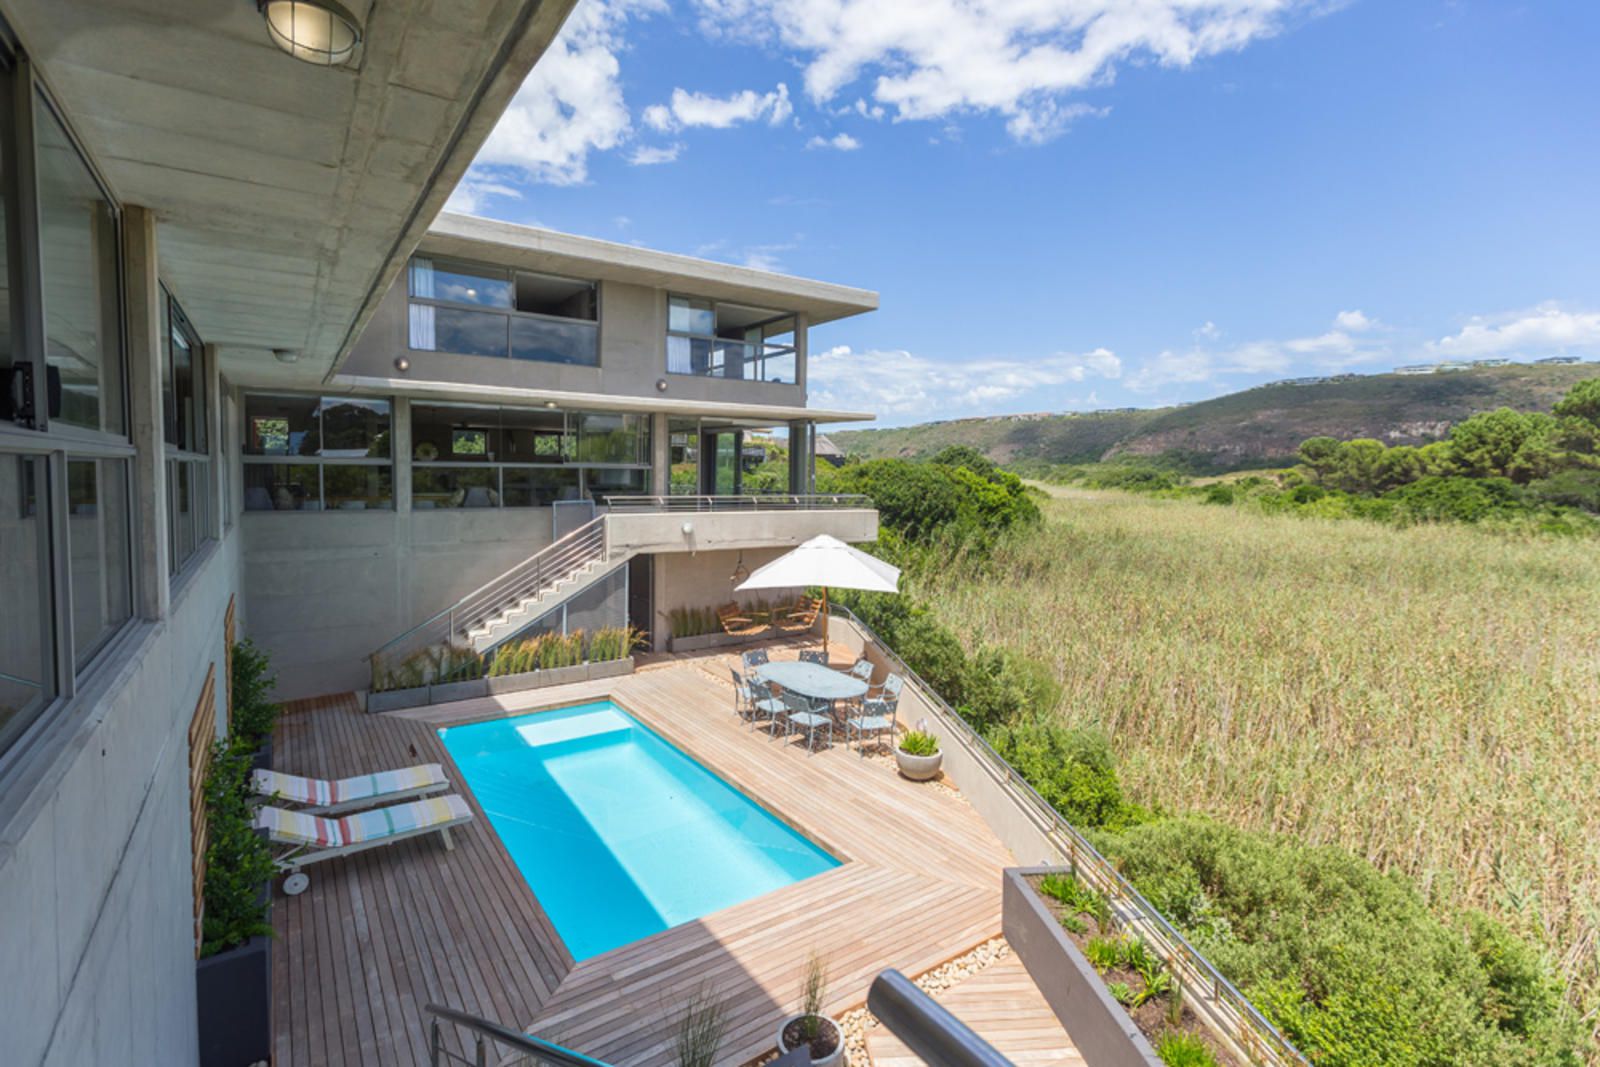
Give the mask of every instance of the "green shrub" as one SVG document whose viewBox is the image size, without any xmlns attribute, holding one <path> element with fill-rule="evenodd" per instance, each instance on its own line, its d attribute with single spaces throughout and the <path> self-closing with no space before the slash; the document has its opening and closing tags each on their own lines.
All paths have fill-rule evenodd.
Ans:
<svg viewBox="0 0 1600 1067">
<path fill-rule="evenodd" d="M 232 646 L 231 672 L 232 720 L 228 727 L 246 746 L 257 749 L 272 733 L 282 707 L 269 699 L 269 694 L 276 683 L 276 676 L 270 673 L 270 657 L 247 638 Z"/>
<path fill-rule="evenodd" d="M 1090 939 L 1085 945 L 1083 951 L 1087 960 L 1098 972 L 1103 974 L 1107 971 L 1120 966 L 1123 958 L 1123 938 L 1101 936 Z"/>
<path fill-rule="evenodd" d="M 721 632 L 721 626 L 716 613 L 716 609 L 711 607 L 681 607 L 672 609 L 668 613 L 669 635 L 675 638 L 686 638 Z"/>
<path fill-rule="evenodd" d="M 1428 477 L 1389 492 L 1385 497 L 1396 505 L 1396 516 L 1403 522 L 1423 522 L 1452 521 L 1474 523 L 1493 517 L 1507 517 L 1526 511 L 1514 485 L 1507 479 L 1497 477 L 1475 478 L 1453 476 L 1449 477 Z"/>
<path fill-rule="evenodd" d="M 633 626 L 598 628 L 590 638 L 587 655 L 590 662 L 605 662 L 621 659 L 631 654 L 634 650 L 642 645 L 643 634 Z"/>
<path fill-rule="evenodd" d="M 932 756 L 939 752 L 938 738 L 931 734 L 916 730 L 911 730 L 904 734 L 899 743 L 900 750 L 912 756 Z"/>
<path fill-rule="evenodd" d="M 1204 1041 L 1194 1035 L 1173 1031 L 1162 1033 L 1155 1043 L 1155 1051 L 1165 1067 L 1217 1067 L 1217 1061 Z"/>
<path fill-rule="evenodd" d="M 1201 818 L 1169 819 L 1102 838 L 1106 848 L 1133 883 L 1319 1067 L 1345 1065 L 1574 1064 L 1578 1045 L 1574 1022 L 1553 981 L 1509 933 L 1480 915 L 1462 930 L 1435 917 L 1412 885 L 1398 875 L 1382 875 L 1367 862 L 1339 848 L 1305 845 L 1285 837 L 1235 830 Z"/>
<path fill-rule="evenodd" d="M 254 936 L 272 934 L 260 888 L 275 874 L 269 844 L 253 830 L 248 784 L 251 771 L 251 749 L 239 739 L 216 743 L 204 785 L 207 834 L 206 867 L 203 885 L 202 956 L 209 956 L 242 944 Z"/>
<path fill-rule="evenodd" d="M 1110 926 L 1110 906 L 1105 897 L 1070 874 L 1053 872 L 1041 878 L 1038 887 L 1039 891 L 1057 901 L 1072 914 L 1088 915 L 1096 920 L 1098 928 L 1106 931 Z"/>
<path fill-rule="evenodd" d="M 1040 796 L 1072 824 L 1081 828 L 1119 828 L 1139 823 L 1149 815 L 1123 798 L 1108 740 L 1097 731 L 1044 722 L 1027 722 L 994 727 L 986 736 L 991 746 L 1033 786 Z"/>
</svg>

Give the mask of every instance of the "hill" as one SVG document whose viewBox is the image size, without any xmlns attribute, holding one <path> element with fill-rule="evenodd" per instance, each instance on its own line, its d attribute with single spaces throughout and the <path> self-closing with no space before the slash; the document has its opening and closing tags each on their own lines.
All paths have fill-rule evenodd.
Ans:
<svg viewBox="0 0 1600 1067">
<path fill-rule="evenodd" d="M 946 421 L 899 428 L 835 432 L 828 435 L 842 450 L 869 458 L 925 456 L 951 445 L 971 445 L 1000 462 L 1084 463 L 1128 457 L 1170 459 L 1198 473 L 1289 463 L 1301 441 L 1321 434 L 1342 439 L 1371 436 L 1388 444 L 1421 444 L 1442 438 L 1451 425 L 1473 414 L 1502 407 L 1546 412 L 1574 382 L 1600 375 L 1600 364 L 1570 365 L 1520 364 L 1417 376 L 1378 374 L 1307 384 L 1262 386 L 1185 406 L 1078 414 L 1003 416 Z"/>
</svg>

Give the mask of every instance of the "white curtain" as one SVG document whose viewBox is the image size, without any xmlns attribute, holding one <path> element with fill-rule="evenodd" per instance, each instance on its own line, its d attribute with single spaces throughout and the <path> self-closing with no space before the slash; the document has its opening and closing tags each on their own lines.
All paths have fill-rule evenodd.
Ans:
<svg viewBox="0 0 1600 1067">
<path fill-rule="evenodd" d="M 432 306 L 412 303 L 409 309 L 409 347 L 416 350 L 432 351 L 436 349 L 436 319 L 435 310 Z M 435 298 L 434 271 L 432 260 L 418 255 L 412 259 L 409 271 L 410 296 L 425 299 Z"/>
</svg>

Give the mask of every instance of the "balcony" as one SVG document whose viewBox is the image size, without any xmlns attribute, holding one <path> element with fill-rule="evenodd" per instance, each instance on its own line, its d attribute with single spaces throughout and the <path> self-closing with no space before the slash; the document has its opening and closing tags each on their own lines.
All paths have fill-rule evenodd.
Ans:
<svg viewBox="0 0 1600 1067">
<path fill-rule="evenodd" d="M 607 527 L 611 552 L 663 553 L 792 546 L 824 533 L 851 544 L 876 540 L 879 518 L 868 497 L 848 494 L 770 494 L 745 496 L 636 496 L 604 498 L 608 508 Z"/>
</svg>

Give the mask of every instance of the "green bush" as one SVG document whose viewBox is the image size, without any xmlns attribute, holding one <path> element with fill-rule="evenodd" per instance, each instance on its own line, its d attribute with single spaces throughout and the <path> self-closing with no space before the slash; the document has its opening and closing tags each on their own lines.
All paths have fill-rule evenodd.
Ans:
<svg viewBox="0 0 1600 1067">
<path fill-rule="evenodd" d="M 1305 845 L 1286 837 L 1240 831 L 1201 818 L 1168 819 L 1102 837 L 1103 845 L 1133 883 L 1272 1019 L 1318 1067 L 1343 1065 L 1576 1064 L 1578 1029 L 1555 983 L 1527 948 L 1491 920 L 1474 915 L 1460 928 L 1437 919 L 1412 885 L 1339 848 Z"/>
<path fill-rule="evenodd" d="M 957 549 L 979 556 L 988 552 L 999 535 L 1012 528 L 1039 523 L 1042 514 L 1019 478 L 990 464 L 982 473 L 969 466 L 929 462 L 918 463 L 897 459 L 881 459 L 820 473 L 819 491 L 863 494 L 872 497 L 882 525 L 912 546 Z"/>
<path fill-rule="evenodd" d="M 1150 814 L 1123 798 L 1108 740 L 1099 731 L 1068 727 L 1048 722 L 1025 722 L 993 727 L 986 735 L 990 745 L 1030 783 L 1040 796 L 1066 819 L 1079 828 L 1122 828 L 1148 819 Z"/>
<path fill-rule="evenodd" d="M 1155 1050 L 1158 1057 L 1166 1067 L 1217 1067 L 1217 1061 L 1204 1041 L 1193 1035 L 1175 1031 L 1169 1031 L 1162 1034 L 1155 1043 Z"/>
<path fill-rule="evenodd" d="M 232 718 L 229 728 L 242 744 L 254 749 L 271 736 L 282 707 L 270 700 L 268 695 L 276 684 L 276 676 L 270 673 L 270 657 L 247 638 L 233 644 L 231 670 Z"/>
<path fill-rule="evenodd" d="M 260 888 L 274 876 L 270 846 L 253 828 L 248 783 L 251 770 L 251 750 L 237 739 L 216 743 L 204 785 L 207 833 L 206 866 L 203 888 L 202 956 L 209 956 L 242 944 L 255 936 L 272 934 Z"/>
<path fill-rule="evenodd" d="M 1498 477 L 1474 478 L 1452 476 L 1448 477 L 1429 477 L 1389 492 L 1385 497 L 1394 503 L 1397 517 L 1404 522 L 1427 522 L 1450 521 L 1474 523 L 1495 517 L 1510 517 L 1526 510 L 1516 488 L 1509 480 Z"/>
</svg>

